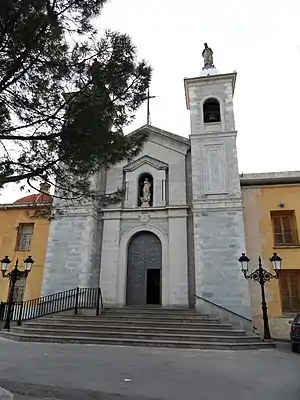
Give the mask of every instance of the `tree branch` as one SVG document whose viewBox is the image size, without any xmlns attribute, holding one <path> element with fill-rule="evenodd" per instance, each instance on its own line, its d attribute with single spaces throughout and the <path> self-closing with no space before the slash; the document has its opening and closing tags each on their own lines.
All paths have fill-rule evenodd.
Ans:
<svg viewBox="0 0 300 400">
<path fill-rule="evenodd" d="M 52 162 L 45 166 L 36 169 L 31 172 L 18 175 L 16 175 L 8 177 L 1 177 L 1 174 L 0 177 L 0 186 L 9 183 L 19 182 L 25 179 L 28 179 L 36 177 L 43 174 L 48 169 L 56 163 L 59 161 L 55 160 L 56 161 Z M 16 164 L 18 163 L 13 163 Z"/>
</svg>

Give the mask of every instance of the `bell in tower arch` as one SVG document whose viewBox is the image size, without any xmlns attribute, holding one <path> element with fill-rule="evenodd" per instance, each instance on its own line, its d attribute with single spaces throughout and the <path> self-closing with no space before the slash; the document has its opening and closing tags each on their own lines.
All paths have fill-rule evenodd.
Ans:
<svg viewBox="0 0 300 400">
<path fill-rule="evenodd" d="M 203 107 L 204 123 L 213 123 L 220 122 L 221 120 L 220 109 L 220 105 L 218 100 L 214 98 L 208 98 L 204 103 Z"/>
</svg>

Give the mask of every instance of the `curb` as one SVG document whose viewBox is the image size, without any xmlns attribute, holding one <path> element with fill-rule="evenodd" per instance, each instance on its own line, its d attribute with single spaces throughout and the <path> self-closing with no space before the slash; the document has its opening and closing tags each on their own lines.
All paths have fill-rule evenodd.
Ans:
<svg viewBox="0 0 300 400">
<path fill-rule="evenodd" d="M 290 342 L 290 340 L 288 339 L 279 339 L 275 338 L 274 337 L 273 342 L 277 343 L 275 342 L 281 343 L 285 343 L 289 344 Z"/>
<path fill-rule="evenodd" d="M 0 400 L 13 400 L 13 394 L 10 392 L 0 387 Z"/>
</svg>

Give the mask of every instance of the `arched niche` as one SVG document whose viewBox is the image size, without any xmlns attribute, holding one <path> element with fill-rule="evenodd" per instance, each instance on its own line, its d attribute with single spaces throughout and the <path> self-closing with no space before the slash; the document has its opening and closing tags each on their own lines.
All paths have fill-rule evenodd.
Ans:
<svg viewBox="0 0 300 400">
<path fill-rule="evenodd" d="M 143 200 L 142 202 L 143 195 L 143 191 L 145 183 L 145 182 L 149 182 L 150 184 L 150 197 L 149 206 L 153 206 L 154 183 L 153 176 L 149 173 L 145 172 L 140 175 L 138 181 L 138 196 L 137 203 L 139 207 L 142 207 L 143 205 Z"/>
</svg>

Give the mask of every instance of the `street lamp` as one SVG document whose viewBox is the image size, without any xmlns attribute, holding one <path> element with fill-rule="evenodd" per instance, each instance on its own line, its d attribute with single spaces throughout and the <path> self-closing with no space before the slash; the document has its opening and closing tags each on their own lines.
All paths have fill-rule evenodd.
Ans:
<svg viewBox="0 0 300 400">
<path fill-rule="evenodd" d="M 250 279 L 254 281 L 259 283 L 261 288 L 262 308 L 263 319 L 264 327 L 264 340 L 271 340 L 271 336 L 269 326 L 267 306 L 264 284 L 272 279 L 278 279 L 281 267 L 281 263 L 282 259 L 277 253 L 273 253 L 273 257 L 269 258 L 275 272 L 275 275 L 266 270 L 262 266 L 262 261 L 260 256 L 258 259 L 258 268 L 254 271 L 248 275 L 248 266 L 250 259 L 243 252 L 241 256 L 238 260 L 241 265 L 241 269 L 246 279 Z"/>
<path fill-rule="evenodd" d="M 1 261 L 1 267 L 2 277 L 9 279 L 10 283 L 10 290 L 8 300 L 8 308 L 4 328 L 10 330 L 10 323 L 11 315 L 13 307 L 14 299 L 14 293 L 16 282 L 22 278 L 27 277 L 31 270 L 33 265 L 34 261 L 30 255 L 24 261 L 24 271 L 20 271 L 18 264 L 18 258 L 14 268 L 11 272 L 7 272 L 9 265 L 11 262 L 7 255 Z"/>
</svg>

